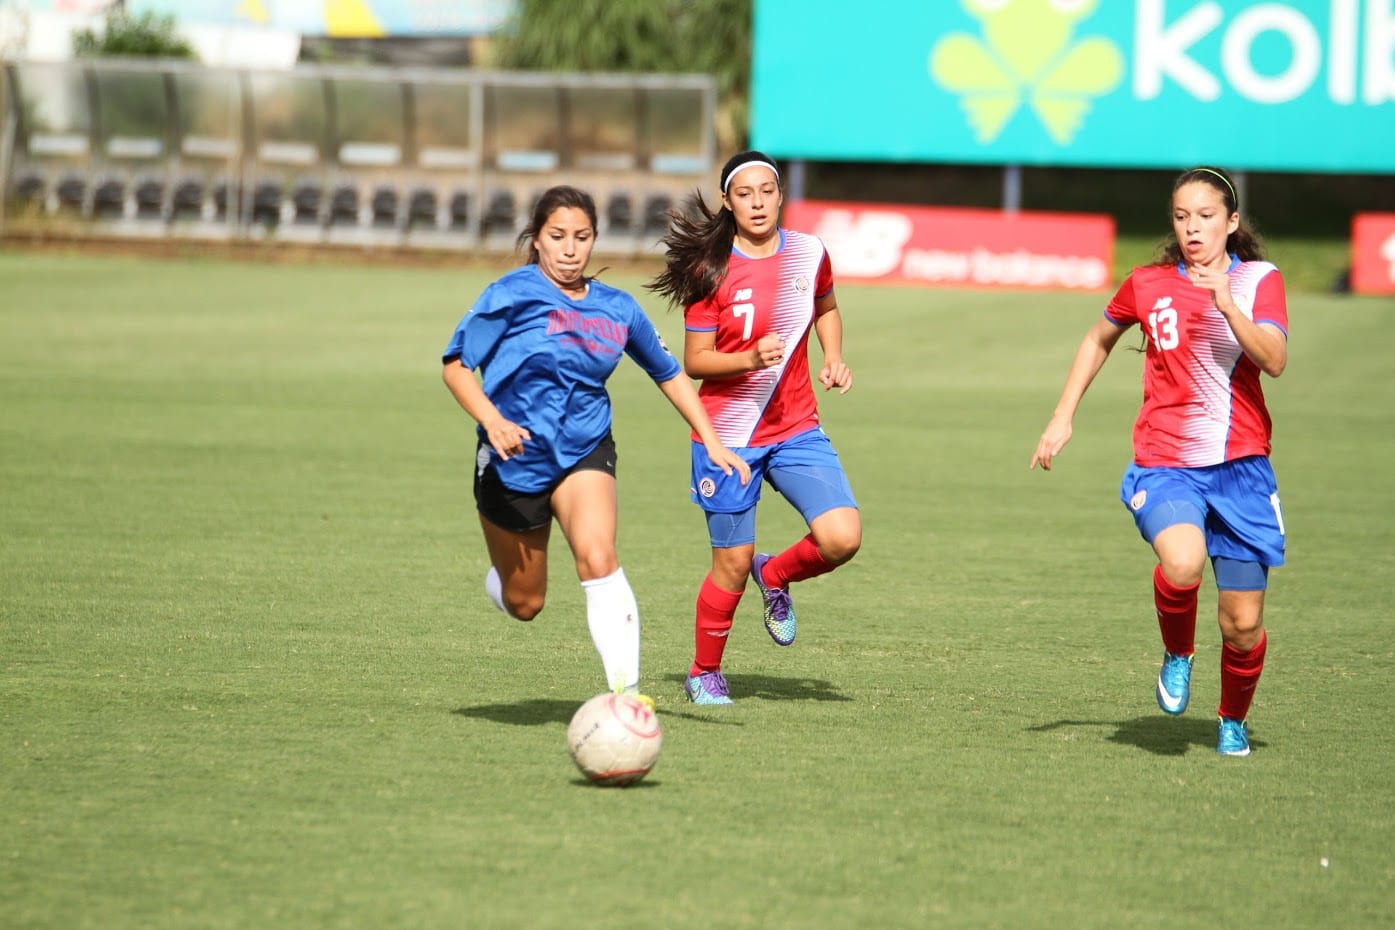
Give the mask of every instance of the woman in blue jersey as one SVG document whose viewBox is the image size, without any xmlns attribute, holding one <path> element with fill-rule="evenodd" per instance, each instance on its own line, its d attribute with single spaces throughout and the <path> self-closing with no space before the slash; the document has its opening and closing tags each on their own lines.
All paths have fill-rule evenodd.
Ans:
<svg viewBox="0 0 1395 930">
<path fill-rule="evenodd" d="M 458 324 L 443 354 L 443 380 L 462 408 L 478 423 L 473 489 L 491 565 L 484 585 L 494 605 L 516 619 L 530 621 L 543 609 L 547 586 L 547 552 L 554 518 L 571 548 L 586 600 L 588 627 L 601 659 L 608 689 L 639 693 L 639 613 L 617 555 L 616 445 L 611 435 L 612 411 L 605 385 L 624 352 L 637 362 L 694 430 L 715 467 L 748 481 L 747 464 L 721 444 L 692 386 L 633 297 L 584 274 L 595 242 L 597 215 L 592 196 L 571 186 L 556 186 L 542 193 L 518 245 L 527 248 L 528 262 L 489 285 Z"/>
<path fill-rule="evenodd" d="M 824 357 L 817 379 L 824 389 L 850 390 L 854 377 L 842 357 L 842 323 L 827 252 L 818 237 L 780 228 L 781 189 L 778 168 L 768 156 L 751 150 L 730 158 L 720 174 L 721 206 L 715 212 L 697 195 L 690 215 L 676 214 L 666 242 L 668 267 L 649 287 L 685 310 L 684 370 L 702 380 L 699 394 L 721 440 L 750 463 L 754 480 L 746 485 L 723 475 L 695 453 L 692 463 L 693 499 L 704 510 L 712 547 L 712 567 L 696 596 L 695 653 L 684 689 L 695 704 L 730 704 L 730 689 L 720 666 L 727 638 L 749 577 L 761 593 L 765 628 L 777 645 L 791 645 L 797 629 L 789 585 L 835 570 L 854 556 L 861 545 L 861 516 L 838 455 L 819 424 L 818 407 L 809 373 L 808 344 L 810 331 L 817 335 Z M 798 510 L 810 529 L 807 534 L 776 554 L 755 553 L 756 509 L 762 482 L 768 482 Z"/>
<path fill-rule="evenodd" d="M 1288 323 L 1284 284 L 1275 266 L 1263 259 L 1262 245 L 1240 216 L 1235 186 L 1222 170 L 1202 165 L 1182 173 L 1174 182 L 1171 205 L 1173 235 L 1154 264 L 1134 269 L 1081 342 L 1053 416 L 1041 436 L 1031 463 L 1049 469 L 1072 435 L 1072 419 L 1083 396 L 1125 330 L 1138 323 L 1145 337 L 1143 404 L 1134 426 L 1134 456 L 1124 478 L 1120 496 L 1158 559 L 1152 578 L 1156 613 L 1165 650 L 1155 690 L 1158 706 L 1169 715 L 1183 714 L 1189 701 L 1200 580 L 1209 556 L 1218 593 L 1218 619 L 1222 640 L 1217 749 L 1223 755 L 1244 756 L 1251 752 L 1246 718 L 1263 668 L 1267 642 L 1262 616 L 1269 569 L 1284 564 L 1285 534 L 1276 481 L 1270 463 L 1271 421 L 1260 384 L 1260 374 L 1278 378 L 1286 368 Z"/>
</svg>

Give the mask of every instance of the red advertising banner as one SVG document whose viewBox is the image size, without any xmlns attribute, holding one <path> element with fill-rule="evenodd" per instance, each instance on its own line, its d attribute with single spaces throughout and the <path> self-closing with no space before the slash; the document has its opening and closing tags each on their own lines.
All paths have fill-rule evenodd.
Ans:
<svg viewBox="0 0 1395 930">
<path fill-rule="evenodd" d="M 838 280 L 962 287 L 1101 290 L 1111 285 L 1115 227 L 1113 218 L 1106 215 L 906 206 L 805 200 L 786 204 L 782 224 L 820 237 L 827 246 Z"/>
<path fill-rule="evenodd" d="M 1352 230 L 1352 288 L 1354 292 L 1364 294 L 1395 294 L 1395 214 L 1364 213 L 1354 216 Z"/>
</svg>

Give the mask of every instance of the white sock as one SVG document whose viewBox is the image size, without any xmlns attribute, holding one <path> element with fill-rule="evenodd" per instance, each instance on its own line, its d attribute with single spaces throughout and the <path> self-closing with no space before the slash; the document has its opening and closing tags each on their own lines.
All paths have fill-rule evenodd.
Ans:
<svg viewBox="0 0 1395 930">
<path fill-rule="evenodd" d="M 601 658 L 609 690 L 637 690 L 639 680 L 640 634 L 639 612 L 633 592 L 621 568 L 611 575 L 603 578 L 581 582 L 586 598 L 588 626 L 595 646 Z"/>
<path fill-rule="evenodd" d="M 485 591 L 494 605 L 502 612 L 508 613 L 503 601 L 502 592 L 502 583 L 497 569 L 491 565 L 484 581 Z"/>
</svg>

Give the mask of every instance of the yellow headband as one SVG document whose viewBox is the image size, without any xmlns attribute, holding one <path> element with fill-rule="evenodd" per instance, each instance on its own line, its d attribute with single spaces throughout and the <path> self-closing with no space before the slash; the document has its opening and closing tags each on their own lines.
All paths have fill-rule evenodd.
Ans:
<svg viewBox="0 0 1395 930">
<path fill-rule="evenodd" d="M 1232 195 L 1233 200 L 1238 211 L 1238 196 L 1231 182 L 1221 173 L 1211 168 L 1205 167 L 1197 167 L 1191 170 L 1194 172 L 1206 172 L 1220 179 L 1225 185 Z"/>
</svg>

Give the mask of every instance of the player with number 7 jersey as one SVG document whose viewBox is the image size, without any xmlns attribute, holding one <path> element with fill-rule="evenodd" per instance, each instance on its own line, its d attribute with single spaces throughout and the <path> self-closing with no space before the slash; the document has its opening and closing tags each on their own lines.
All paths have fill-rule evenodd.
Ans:
<svg viewBox="0 0 1395 930">
<path fill-rule="evenodd" d="M 776 645 L 790 646 L 796 638 L 796 619 L 790 588 L 795 583 L 825 574 L 848 562 L 860 548 L 862 529 L 857 503 L 836 450 L 822 428 L 810 375 L 808 345 L 812 331 L 824 354 L 817 378 L 824 390 L 849 391 L 853 375 L 843 358 L 842 320 L 828 254 L 819 238 L 779 226 L 783 194 L 778 166 L 766 154 L 748 150 L 729 159 L 720 172 L 721 206 L 714 211 L 698 193 L 685 210 L 671 215 L 664 272 L 648 287 L 685 311 L 684 369 L 701 383 L 698 394 L 719 437 L 751 467 L 751 483 L 740 487 L 693 457 L 691 498 L 702 510 L 711 543 L 712 565 L 698 592 L 695 607 L 695 651 L 685 684 L 686 695 L 694 704 L 717 705 L 733 703 L 721 664 L 737 608 L 750 578 L 761 595 L 763 624 Z M 756 512 L 763 485 L 767 483 L 799 511 L 810 532 L 773 554 L 756 553 Z"/>
<path fill-rule="evenodd" d="M 751 258 L 734 249 L 729 261 L 727 276 L 712 295 L 686 309 L 685 328 L 691 332 L 712 332 L 715 352 L 749 355 L 763 336 L 776 335 L 787 350 L 776 365 L 747 372 L 740 378 L 710 378 L 703 381 L 698 392 L 718 434 L 729 448 L 772 445 L 819 425 L 817 403 L 808 374 L 808 336 L 815 319 L 815 300 L 832 292 L 833 278 L 827 252 L 818 237 L 780 228 L 778 251 L 767 257 Z"/>
</svg>

